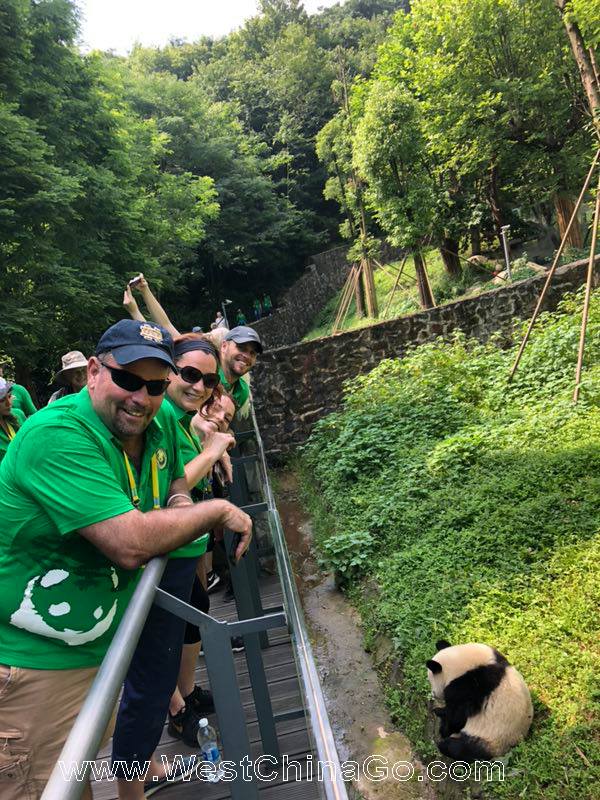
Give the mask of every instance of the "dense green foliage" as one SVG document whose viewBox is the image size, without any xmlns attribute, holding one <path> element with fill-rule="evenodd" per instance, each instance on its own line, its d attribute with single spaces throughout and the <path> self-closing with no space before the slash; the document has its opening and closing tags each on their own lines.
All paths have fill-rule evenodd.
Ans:
<svg viewBox="0 0 600 800">
<path fill-rule="evenodd" d="M 0 307 L 3 335 L 2 349 L 15 359 L 19 377 L 27 380 L 29 371 L 49 359 L 54 368 L 62 351 L 97 340 L 98 332 L 115 318 L 125 279 L 141 269 L 174 274 L 218 211 L 212 178 L 164 165 L 170 142 L 154 121 L 135 114 L 117 82 L 98 56 L 82 58 L 72 45 L 78 28 L 74 7 L 68 0 L 31 1 L 9 0 L 0 7 L 0 49 L 4 82 L 0 90 Z"/>
<path fill-rule="evenodd" d="M 576 195 L 595 148 L 591 129 L 586 129 L 586 104 L 578 72 L 559 14 L 550 0 L 414 0 L 408 14 L 398 13 L 382 47 L 369 81 L 355 80 L 351 101 L 354 130 L 331 129 L 322 157 L 329 168 L 332 184 L 339 179 L 340 158 L 334 165 L 329 153 L 343 152 L 366 186 L 365 197 L 374 220 L 393 244 L 417 249 L 423 242 L 435 242 L 450 256 L 474 234 L 492 241 L 503 224 L 511 224 L 515 233 L 529 231 L 553 219 L 553 207 L 558 197 Z M 345 192 L 329 190 L 346 212 L 345 196 L 351 196 L 356 177 L 347 169 L 344 175 Z M 587 3 L 573 4 L 573 12 L 587 21 L 593 17 Z"/>
<path fill-rule="evenodd" d="M 424 239 L 444 247 L 444 258 L 472 231 L 492 237 L 502 220 L 522 228 L 534 218 L 550 221 L 552 200 L 577 188 L 591 148 L 583 123 L 581 86 L 559 15 L 551 0 L 415 0 L 348 0 L 309 17 L 299 0 L 260 0 L 257 15 L 226 37 L 135 49 L 128 58 L 77 51 L 78 18 L 76 0 L 6 0 L 0 6 L 0 304 L 5 339 L 0 350 L 13 356 L 19 379 L 29 384 L 30 373 L 45 381 L 61 353 L 76 346 L 88 351 L 104 326 L 122 314 L 121 293 L 126 278 L 143 269 L 179 327 L 208 323 L 225 296 L 248 310 L 253 298 L 268 290 L 275 298 L 298 276 L 311 253 L 324 248 L 340 234 L 356 244 L 353 254 L 376 248 L 373 238 L 384 233 L 393 243 L 419 248 Z M 591 1 L 573 0 L 572 9 L 590 43 L 596 42 L 597 25 Z"/>
<path fill-rule="evenodd" d="M 335 569 L 361 607 L 369 643 L 381 632 L 392 638 L 403 669 L 401 683 L 388 689 L 388 700 L 398 723 L 426 757 L 435 752 L 426 730 L 428 686 L 424 664 L 439 637 L 455 642 L 482 641 L 497 646 L 524 675 L 533 693 L 536 715 L 529 738 L 512 752 L 507 782 L 487 787 L 490 795 L 511 798 L 590 800 L 598 796 L 600 753 L 599 639 L 597 625 L 600 601 L 600 292 L 592 300 L 585 369 L 580 403 L 574 407 L 571 400 L 582 297 L 565 299 L 559 313 L 543 315 L 512 384 L 506 378 L 516 350 L 457 339 L 421 346 L 402 360 L 388 360 L 347 386 L 343 408 L 318 423 L 304 454 L 308 495 L 318 518 L 318 537 L 324 560 Z"/>
<path fill-rule="evenodd" d="M 322 197 L 325 174 L 315 154 L 315 134 L 337 110 L 330 90 L 340 57 L 347 62 L 350 76 L 369 73 L 376 58 L 376 49 L 402 0 L 353 0 L 310 18 L 297 0 L 262 0 L 258 14 L 230 36 L 191 43 L 176 42 L 162 49 L 136 48 L 128 59 L 100 53 L 82 55 L 76 48 L 78 24 L 76 0 L 5 0 L 0 6 L 0 306 L 4 335 L 0 350 L 13 356 L 19 378 L 28 384 L 31 373 L 46 380 L 63 352 L 76 346 L 88 352 L 101 329 L 123 313 L 120 305 L 124 280 L 143 269 L 179 327 L 208 323 L 225 296 L 248 309 L 253 298 L 268 290 L 274 297 L 295 279 L 310 254 L 324 248 L 338 224 L 337 208 Z"/>
</svg>

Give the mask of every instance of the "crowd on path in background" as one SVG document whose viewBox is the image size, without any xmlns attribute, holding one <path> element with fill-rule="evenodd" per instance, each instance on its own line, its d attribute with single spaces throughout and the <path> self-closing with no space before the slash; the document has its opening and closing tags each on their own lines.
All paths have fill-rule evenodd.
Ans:
<svg viewBox="0 0 600 800">
<path fill-rule="evenodd" d="M 273 314 L 273 305 L 269 295 L 265 294 L 261 300 L 257 298 L 253 301 L 252 307 L 253 311 L 253 317 L 255 321 Z"/>
<path fill-rule="evenodd" d="M 169 556 L 159 587 L 207 613 L 210 607 L 209 593 L 219 583 L 212 557 L 222 549 L 223 529 L 240 534 L 233 561 L 243 557 L 252 536 L 252 519 L 226 499 L 233 474 L 229 452 L 236 442 L 229 428 L 235 416 L 247 415 L 251 401 L 249 374 L 263 349 L 258 333 L 243 323 L 229 330 L 220 311 L 210 333 L 178 331 L 141 274 L 125 288 L 123 303 L 132 318 L 118 321 L 101 335 L 92 357 L 75 350 L 64 354 L 53 381 L 58 386 L 43 409 L 37 411 L 26 389 L 0 375 L 0 596 L 0 732 L 0 758 L 0 795 L 3 800 L 39 799 L 134 590 L 143 565 L 159 554 Z M 201 647 L 199 629 L 153 605 L 148 616 L 128 670 L 120 700 L 102 740 L 113 738 L 112 762 L 120 800 L 137 800 L 191 773 L 196 764 L 193 757 L 181 761 L 175 773 L 153 756 L 167 719 L 169 734 L 194 746 L 200 719 L 215 709 L 210 690 L 195 683 L 195 672 Z M 149 764 L 145 777 L 132 779 L 133 762 Z M 145 319 L 131 290 L 139 290 L 150 319 Z M 242 640 L 232 640 L 232 650 L 244 649 Z M 82 796 L 91 800 L 89 785 Z"/>
</svg>

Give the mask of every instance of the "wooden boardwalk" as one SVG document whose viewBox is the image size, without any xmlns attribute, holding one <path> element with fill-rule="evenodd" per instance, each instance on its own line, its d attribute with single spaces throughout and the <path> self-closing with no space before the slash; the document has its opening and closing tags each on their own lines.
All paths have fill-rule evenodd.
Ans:
<svg viewBox="0 0 600 800">
<path fill-rule="evenodd" d="M 297 780 L 292 760 L 300 764 L 300 773 L 305 779 L 307 764 L 318 761 L 308 737 L 305 717 L 278 722 L 277 729 L 282 757 L 287 754 L 290 764 L 286 783 L 280 770 L 274 780 L 258 783 L 260 800 L 302 800 L 315 800 L 321 797 L 322 784 L 315 780 Z M 302 700 L 290 637 L 285 630 L 268 631 L 270 646 L 262 652 L 274 714 L 289 711 L 302 707 Z M 188 800 L 200 798 L 204 800 L 223 800 L 230 797 L 229 784 L 201 782 L 195 779 L 167 786 L 152 796 L 159 800 Z M 245 656 L 242 651 L 234 656 L 251 745 L 250 758 L 254 760 L 263 753 Z M 276 576 L 263 576 L 259 584 L 264 607 L 281 605 L 282 598 L 279 580 Z M 168 735 L 166 723 L 157 753 L 159 759 L 164 755 L 170 758 L 180 754 L 184 756 L 197 752 Z M 217 619 L 230 621 L 237 620 L 235 602 L 225 603 L 221 591 L 211 595 L 211 614 Z M 117 781 L 104 780 L 93 782 L 93 800 L 115 800 L 117 793 Z M 197 682 L 206 689 L 208 680 L 202 656 L 197 671 Z M 110 759 L 110 745 L 97 756 L 99 760 Z M 217 727 L 216 714 L 208 716 L 210 723 Z M 263 772 L 277 771 L 266 763 Z"/>
</svg>

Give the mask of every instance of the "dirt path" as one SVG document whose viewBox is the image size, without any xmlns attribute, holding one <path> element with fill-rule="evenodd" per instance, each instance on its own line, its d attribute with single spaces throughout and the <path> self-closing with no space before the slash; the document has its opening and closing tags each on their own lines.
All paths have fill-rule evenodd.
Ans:
<svg viewBox="0 0 600 800">
<path fill-rule="evenodd" d="M 331 576 L 320 573 L 312 551 L 312 527 L 299 502 L 297 480 L 293 473 L 283 472 L 277 475 L 277 502 L 290 552 L 329 713 L 341 760 L 359 762 L 361 777 L 353 786 L 354 796 L 366 800 L 435 800 L 434 788 L 425 782 L 421 763 L 414 757 L 408 740 L 393 727 L 383 700 L 371 659 L 363 648 L 358 616 L 335 587 Z M 371 762 L 371 774 L 386 765 L 390 774 L 395 763 L 404 762 L 397 768 L 400 778 L 414 772 L 410 780 L 398 780 L 390 775 L 386 780 L 374 781 L 365 776 L 361 766 L 369 756 L 380 756 L 381 760 Z"/>
</svg>

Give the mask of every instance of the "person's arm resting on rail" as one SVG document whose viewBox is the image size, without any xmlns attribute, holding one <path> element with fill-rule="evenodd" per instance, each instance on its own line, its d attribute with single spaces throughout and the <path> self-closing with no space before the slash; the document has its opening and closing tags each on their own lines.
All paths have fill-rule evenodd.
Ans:
<svg viewBox="0 0 600 800">
<path fill-rule="evenodd" d="M 227 501 L 214 499 L 191 505 L 183 505 L 144 513 L 134 510 L 80 529 L 79 533 L 89 540 L 111 560 L 126 569 L 137 568 L 155 556 L 165 554 L 195 539 L 200 533 L 221 526 L 242 534 L 241 540 L 236 552 L 236 559 L 240 558 L 248 547 L 251 538 L 252 524 L 250 517 Z"/>
<path fill-rule="evenodd" d="M 243 535 L 235 557 L 241 557 L 251 539 L 251 519 L 227 501 L 211 500 L 192 506 L 179 507 L 180 498 L 175 498 L 172 508 L 142 512 L 135 509 L 130 498 L 118 484 L 114 473 L 102 453 L 102 443 L 81 426 L 64 420 L 57 426 L 51 425 L 29 431 L 16 444 L 21 462 L 28 467 L 16 479 L 27 493 L 34 487 L 36 500 L 62 535 L 76 530 L 116 564 L 127 569 L 135 569 L 156 555 L 166 553 L 196 538 L 198 534 L 222 524 Z M 188 494 L 185 478 L 180 476 L 171 482 L 169 495 Z"/>
</svg>

